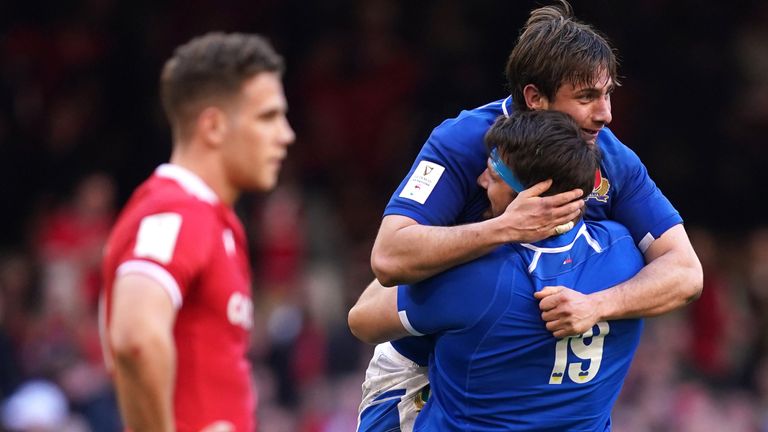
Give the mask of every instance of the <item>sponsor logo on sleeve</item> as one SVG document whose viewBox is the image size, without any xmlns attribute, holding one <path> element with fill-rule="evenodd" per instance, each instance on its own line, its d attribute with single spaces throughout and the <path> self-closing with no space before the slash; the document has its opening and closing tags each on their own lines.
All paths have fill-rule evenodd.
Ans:
<svg viewBox="0 0 768 432">
<path fill-rule="evenodd" d="M 145 217 L 141 220 L 134 249 L 134 255 L 137 257 L 143 257 L 153 259 L 163 264 L 167 264 L 172 260 L 175 247 L 182 222 L 182 216 L 177 213 L 161 213 Z"/>
<path fill-rule="evenodd" d="M 429 161 L 421 160 L 403 189 L 399 195 L 399 197 L 413 200 L 423 205 L 434 189 L 437 183 L 445 170 L 443 166 L 437 164 Z"/>
</svg>

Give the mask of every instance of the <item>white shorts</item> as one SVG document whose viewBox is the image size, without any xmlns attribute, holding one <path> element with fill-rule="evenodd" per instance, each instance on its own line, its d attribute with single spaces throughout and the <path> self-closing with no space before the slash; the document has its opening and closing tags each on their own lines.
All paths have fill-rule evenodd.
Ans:
<svg viewBox="0 0 768 432">
<path fill-rule="evenodd" d="M 428 380 L 427 367 L 422 367 L 397 352 L 390 343 L 384 343 L 376 346 L 373 356 L 366 372 L 365 380 L 362 386 L 363 399 L 359 409 L 357 432 L 412 432 L 416 416 L 423 406 L 425 401 L 423 391 L 427 391 Z"/>
</svg>

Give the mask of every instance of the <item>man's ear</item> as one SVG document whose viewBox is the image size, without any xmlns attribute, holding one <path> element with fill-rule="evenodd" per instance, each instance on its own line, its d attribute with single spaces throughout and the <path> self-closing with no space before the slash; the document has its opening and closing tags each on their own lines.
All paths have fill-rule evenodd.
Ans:
<svg viewBox="0 0 768 432">
<path fill-rule="evenodd" d="M 204 139 L 204 141 L 214 146 L 219 146 L 224 142 L 229 126 L 225 112 L 219 108 L 214 106 L 210 106 L 202 110 L 197 118 L 196 125 L 198 135 Z"/>
<path fill-rule="evenodd" d="M 532 110 L 539 110 L 548 109 L 549 102 L 545 95 L 539 91 L 539 90 L 535 85 L 531 84 L 527 84 L 523 90 L 523 94 L 527 107 Z"/>
</svg>

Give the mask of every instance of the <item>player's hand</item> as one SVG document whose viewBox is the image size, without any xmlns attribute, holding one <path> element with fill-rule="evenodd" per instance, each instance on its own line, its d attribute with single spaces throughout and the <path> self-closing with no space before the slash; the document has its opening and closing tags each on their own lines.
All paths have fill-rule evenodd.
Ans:
<svg viewBox="0 0 768 432">
<path fill-rule="evenodd" d="M 227 421 L 217 421 L 208 425 L 199 431 L 201 432 L 235 432 L 235 428 L 233 424 Z"/>
<path fill-rule="evenodd" d="M 552 185 L 552 180 L 544 180 L 519 193 L 500 217 L 500 222 L 505 224 L 506 242 L 528 243 L 538 241 L 553 235 L 557 226 L 568 223 L 577 217 L 585 206 L 584 200 L 580 199 L 583 194 L 581 188 L 546 197 L 539 197 Z"/>
<path fill-rule="evenodd" d="M 597 306 L 588 295 L 573 290 L 563 286 L 549 286 L 534 294 L 535 298 L 540 300 L 539 307 L 542 312 L 541 317 L 546 323 L 546 328 L 557 338 L 579 335 L 586 332 L 594 326 L 600 319 Z"/>
</svg>

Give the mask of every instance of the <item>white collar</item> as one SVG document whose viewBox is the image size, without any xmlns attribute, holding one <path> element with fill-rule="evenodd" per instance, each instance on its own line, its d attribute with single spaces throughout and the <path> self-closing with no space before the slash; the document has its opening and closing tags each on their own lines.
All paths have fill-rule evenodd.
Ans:
<svg viewBox="0 0 768 432">
<path fill-rule="evenodd" d="M 510 95 L 502 101 L 501 105 L 504 117 L 507 118 L 511 117 L 507 107 L 508 102 L 511 100 L 511 95 Z"/>
<path fill-rule="evenodd" d="M 219 202 L 218 196 L 197 174 L 181 166 L 173 164 L 167 163 L 161 165 L 155 170 L 155 174 L 159 177 L 168 178 L 173 180 L 179 184 L 184 190 L 199 199 L 214 205 Z"/>
<path fill-rule="evenodd" d="M 581 226 L 570 243 L 559 247 L 543 247 L 532 245 L 533 244 L 521 243 L 520 245 L 535 252 L 528 269 L 529 273 L 533 273 L 537 266 L 540 258 L 542 254 L 561 253 L 571 250 L 579 237 L 583 237 L 588 244 L 598 253 L 602 253 L 603 249 L 600 245 L 588 232 L 586 223 L 582 220 L 579 222 Z"/>
</svg>

